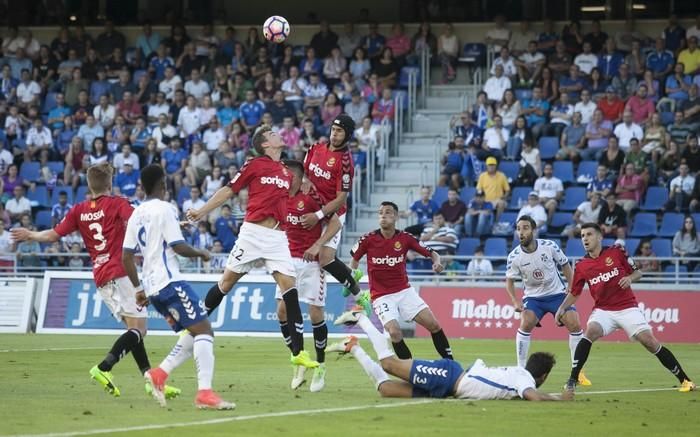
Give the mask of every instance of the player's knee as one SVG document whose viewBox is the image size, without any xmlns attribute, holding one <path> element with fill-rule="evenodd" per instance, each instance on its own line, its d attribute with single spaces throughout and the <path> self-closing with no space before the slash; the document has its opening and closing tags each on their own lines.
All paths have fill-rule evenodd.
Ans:
<svg viewBox="0 0 700 437">
<path fill-rule="evenodd" d="M 392 327 L 388 329 L 388 330 L 392 343 L 397 343 L 402 341 L 403 340 L 403 336 L 400 328 L 398 326 L 396 327 Z"/>
<path fill-rule="evenodd" d="M 312 323 L 316 324 L 322 322 L 325 318 L 324 309 L 325 308 L 311 305 L 309 305 L 308 309 L 309 313 L 309 317 Z"/>
</svg>

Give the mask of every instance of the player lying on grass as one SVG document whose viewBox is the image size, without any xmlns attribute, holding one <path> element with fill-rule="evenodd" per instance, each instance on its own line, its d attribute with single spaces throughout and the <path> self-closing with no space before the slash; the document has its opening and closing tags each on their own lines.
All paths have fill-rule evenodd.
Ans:
<svg viewBox="0 0 700 437">
<path fill-rule="evenodd" d="M 112 195 L 113 167 L 108 163 L 100 163 L 87 168 L 87 182 L 92 198 L 76 204 L 68 212 L 63 220 L 54 228 L 39 232 L 17 227 L 10 232 L 15 241 L 37 241 L 43 243 L 56 242 L 66 235 L 78 231 L 90 255 L 93 267 L 93 275 L 99 296 L 117 320 L 124 323 L 127 329 L 115 342 L 103 360 L 89 370 L 91 378 L 98 382 L 106 391 L 116 397 L 120 396 L 121 392 L 115 384 L 111 370 L 130 351 L 142 375 L 151 368 L 144 342 L 147 329 L 147 311 L 136 301 L 134 288 L 129 280 L 121 262 L 121 249 L 126 227 L 126 222 L 131 216 L 133 209 L 126 198 Z M 165 386 L 164 390 L 167 398 L 173 398 L 181 394 L 178 388 Z M 146 383 L 146 392 L 150 394 L 152 390 L 151 384 Z"/>
<path fill-rule="evenodd" d="M 538 352 L 531 355 L 525 367 L 487 367 L 482 360 L 478 359 L 466 370 L 456 361 L 447 359 L 429 360 L 398 359 L 388 345 L 385 337 L 358 308 L 344 313 L 336 320 L 336 324 L 357 325 L 366 333 L 379 359 L 379 364 L 372 360 L 360 346 L 356 337 L 350 336 L 341 342 L 330 345 L 326 351 L 352 354 L 375 384 L 382 397 L 424 397 L 443 398 L 452 397 L 464 399 L 510 399 L 519 398 L 535 401 L 573 400 L 573 392 L 551 395 L 537 389 L 545 382 L 555 362 L 554 356 L 544 352 Z M 391 380 L 389 374 L 401 379 Z"/>
<path fill-rule="evenodd" d="M 658 341 L 639 306 L 631 287 L 632 283 L 638 281 L 642 275 L 634 261 L 621 246 L 602 247 L 603 236 L 600 226 L 595 223 L 586 223 L 581 228 L 581 239 L 587 255 L 576 263 L 573 280 L 569 288 L 569 292 L 557 311 L 555 318 L 559 323 L 563 323 L 563 318 L 567 308 L 574 304 L 581 295 L 586 284 L 594 300 L 594 309 L 589 317 L 585 334 L 576 348 L 570 378 L 565 385 L 567 390 L 574 391 L 580 373 L 588 358 L 593 342 L 620 329 L 624 330 L 630 339 L 634 339 L 640 343 L 660 361 L 680 382 L 679 392 L 687 392 L 695 390 L 696 386 L 686 374 L 672 352 Z"/>
</svg>

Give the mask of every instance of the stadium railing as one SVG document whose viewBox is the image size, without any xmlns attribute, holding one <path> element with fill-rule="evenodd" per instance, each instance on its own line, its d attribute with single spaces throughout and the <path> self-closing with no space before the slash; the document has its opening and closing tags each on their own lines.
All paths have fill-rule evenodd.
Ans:
<svg viewBox="0 0 700 437">
<path fill-rule="evenodd" d="M 420 55 L 421 83 L 421 101 L 424 106 L 427 101 L 427 97 L 429 94 L 431 83 L 431 54 L 429 49 L 421 51 Z"/>
<path fill-rule="evenodd" d="M 363 190 L 363 175 L 362 168 L 357 164 L 354 171 L 354 176 L 352 184 L 352 192 L 353 198 L 351 210 L 351 222 L 354 231 L 356 228 L 357 221 L 359 214 L 360 207 L 365 205 L 369 198 L 369 191 L 366 193 L 367 197 L 364 197 Z"/>
<path fill-rule="evenodd" d="M 474 257 L 468 256 L 444 256 L 443 260 L 447 265 L 458 263 L 458 268 L 451 268 L 440 274 L 434 274 L 430 269 L 414 269 L 409 266 L 409 277 L 412 281 L 438 284 L 451 283 L 458 281 L 469 281 L 504 282 L 506 256 L 485 256 L 481 258 L 489 260 L 494 264 L 494 273 L 487 275 L 468 275 L 465 268 Z M 652 283 L 673 285 L 682 284 L 700 284 L 700 271 L 691 272 L 685 271 L 685 266 L 681 263 L 689 261 L 700 263 L 700 258 L 656 257 L 650 258 L 634 257 L 635 261 L 654 260 L 658 261 L 662 266 L 673 266 L 670 272 L 664 267 L 658 272 L 645 272 L 639 282 L 644 283 Z M 21 266 L 19 260 L 21 254 L 10 253 L 6 254 L 0 253 L 0 259 L 6 260 L 4 265 L 0 266 L 0 276 L 15 276 L 42 277 L 45 270 L 70 271 L 91 271 L 89 264 L 88 254 L 62 253 L 40 253 L 30 254 L 45 262 L 49 259 L 58 257 L 69 258 L 81 257 L 87 259 L 84 267 L 49 267 L 45 265 L 35 266 Z M 223 271 L 228 255 L 229 254 L 212 254 L 212 260 L 206 263 L 198 259 L 179 258 L 182 273 L 219 273 Z M 570 258 L 571 263 L 575 263 L 578 258 Z M 261 273 L 264 273 L 264 266 L 260 265 Z M 359 266 L 366 272 L 366 265 Z M 342 260 L 349 263 L 349 258 Z"/>
</svg>

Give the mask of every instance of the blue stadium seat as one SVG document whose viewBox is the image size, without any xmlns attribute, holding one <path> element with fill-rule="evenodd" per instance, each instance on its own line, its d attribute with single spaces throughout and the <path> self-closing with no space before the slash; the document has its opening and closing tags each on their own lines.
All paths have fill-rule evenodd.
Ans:
<svg viewBox="0 0 700 437">
<path fill-rule="evenodd" d="M 589 180 L 591 180 L 595 178 L 597 172 L 598 162 L 596 161 L 581 161 L 579 164 L 577 174 L 577 180 L 583 176 L 584 177 Z"/>
<path fill-rule="evenodd" d="M 459 244 L 457 248 L 456 255 L 461 256 L 474 256 L 474 251 L 481 243 L 479 238 L 463 238 L 459 240 Z"/>
<path fill-rule="evenodd" d="M 663 215 L 662 221 L 660 225 L 659 230 L 657 235 L 660 237 L 674 237 L 677 231 L 681 230 L 684 220 L 684 215 L 679 213 L 668 213 L 668 212 Z"/>
<path fill-rule="evenodd" d="M 27 190 L 26 197 L 32 202 L 36 202 L 39 206 L 46 207 L 51 207 L 48 204 L 49 197 L 48 196 L 48 192 L 46 186 L 41 185 L 37 185 L 34 190 Z"/>
<path fill-rule="evenodd" d="M 485 44 L 481 43 L 466 43 L 463 47 L 460 55 L 458 59 L 459 62 L 468 64 L 476 66 L 484 66 L 486 63 L 487 52 L 487 48 Z"/>
<path fill-rule="evenodd" d="M 138 86 L 139 81 L 141 77 L 146 75 L 148 73 L 147 70 L 140 69 L 134 71 L 132 81 L 133 79 L 133 84 Z"/>
<path fill-rule="evenodd" d="M 179 190 L 177 197 L 177 201 L 178 205 L 182 206 L 185 200 L 190 199 L 190 187 L 184 186 Z"/>
<path fill-rule="evenodd" d="M 563 184 L 573 183 L 575 181 L 573 163 L 570 161 L 555 161 L 553 164 L 553 176 L 559 178 Z"/>
<path fill-rule="evenodd" d="M 22 178 L 29 181 L 37 181 L 40 176 L 40 162 L 31 161 L 31 162 L 26 161 L 22 163 L 20 168 L 19 175 Z"/>
<path fill-rule="evenodd" d="M 515 222 L 517 219 L 518 212 L 503 212 L 500 216 L 498 220 L 500 222 L 509 223 L 515 226 Z"/>
<path fill-rule="evenodd" d="M 476 189 L 475 187 L 463 187 L 460 193 L 460 199 L 468 206 L 470 201 L 472 200 L 475 195 Z"/>
<path fill-rule="evenodd" d="M 7 137 L 5 131 L 2 129 L 0 129 L 0 144 L 2 144 L 4 146 L 8 146 L 7 141 Z"/>
<path fill-rule="evenodd" d="M 664 269 L 664 273 L 675 273 L 676 271 L 676 265 L 674 264 L 668 264 Z M 679 265 L 678 266 L 678 272 L 681 273 L 688 273 L 688 267 L 685 265 L 681 264 Z"/>
<path fill-rule="evenodd" d="M 696 227 L 700 226 L 700 213 L 693 213 L 691 215 L 696 225 Z"/>
<path fill-rule="evenodd" d="M 555 137 L 548 137 L 544 136 L 539 138 L 539 142 L 540 156 L 542 161 L 548 161 L 554 159 L 559 149 L 559 138 Z"/>
<path fill-rule="evenodd" d="M 421 75 L 420 68 L 415 66 L 406 66 L 401 68 L 399 78 L 399 88 L 407 89 L 409 85 L 409 75 L 412 71 L 416 73 L 416 85 L 420 86 L 421 79 Z"/>
<path fill-rule="evenodd" d="M 402 96 L 401 102 L 401 106 L 404 110 L 408 109 L 408 95 L 407 91 L 399 89 L 400 90 L 394 90 L 392 94 L 392 98 L 395 99 L 400 96 L 401 98 Z"/>
<path fill-rule="evenodd" d="M 642 210 L 647 211 L 658 211 L 662 209 L 662 208 L 668 200 L 669 193 L 667 187 L 654 186 L 650 186 L 647 190 L 644 201 L 641 207 Z"/>
<path fill-rule="evenodd" d="M 68 200 L 69 205 L 74 203 L 73 194 L 73 190 L 69 187 L 57 187 L 57 188 L 53 190 L 51 197 L 50 203 L 50 207 L 51 207 L 57 203 L 58 203 L 59 193 L 65 190 Z"/>
<path fill-rule="evenodd" d="M 616 240 L 617 239 L 609 238 L 604 238 L 602 241 L 602 247 L 611 246 L 613 245 Z"/>
<path fill-rule="evenodd" d="M 43 106 L 42 107 L 42 114 L 48 114 L 50 110 L 56 107 L 57 106 L 56 99 L 56 94 L 58 93 L 50 92 L 46 94 Z"/>
<path fill-rule="evenodd" d="M 86 195 L 88 194 L 89 190 L 87 186 L 83 185 L 82 185 L 78 187 L 77 192 L 74 198 L 75 203 L 78 203 L 86 200 Z"/>
<path fill-rule="evenodd" d="M 580 239 L 568 239 L 565 251 L 565 255 L 568 257 L 577 258 L 585 256 L 585 251 L 582 243 Z"/>
<path fill-rule="evenodd" d="M 519 210 L 521 207 L 521 205 L 527 203 L 529 193 L 533 189 L 530 187 L 515 187 L 512 192 L 511 197 L 509 204 L 508 209 L 513 210 Z"/>
<path fill-rule="evenodd" d="M 519 88 L 515 90 L 515 96 L 518 101 L 522 102 L 526 100 L 528 100 L 532 98 L 532 90 L 528 89 L 525 89 Z"/>
<path fill-rule="evenodd" d="M 432 197 L 432 200 L 440 207 L 447 199 L 448 187 L 436 187 Z M 187 194 L 187 195 L 189 199 L 189 190 Z"/>
<path fill-rule="evenodd" d="M 674 113 L 669 111 L 660 112 L 661 124 L 666 127 L 670 125 L 674 122 Z"/>
<path fill-rule="evenodd" d="M 47 210 L 43 210 L 36 213 L 35 224 L 39 230 L 43 230 L 48 229 L 52 227 L 52 222 L 51 211 Z"/>
<path fill-rule="evenodd" d="M 508 248 L 507 243 L 505 238 L 488 238 L 485 243 L 484 252 L 484 256 L 496 256 L 505 257 L 508 253 Z"/>
<path fill-rule="evenodd" d="M 651 240 L 652 250 L 657 257 L 673 257 L 672 247 L 672 243 L 670 239 L 660 238 L 655 238 Z"/>
<path fill-rule="evenodd" d="M 648 237 L 656 235 L 657 231 L 657 221 L 655 213 L 638 213 L 634 218 L 632 228 L 628 235 L 635 237 Z"/>
<path fill-rule="evenodd" d="M 573 215 L 569 212 L 556 212 L 552 217 L 552 219 L 548 227 L 547 235 L 558 236 L 565 227 L 573 222 Z"/>
<path fill-rule="evenodd" d="M 563 211 L 573 211 L 582 203 L 586 201 L 586 189 L 583 187 L 570 187 L 566 189 L 564 195 L 564 201 L 559 205 L 559 209 Z"/>
<path fill-rule="evenodd" d="M 52 171 L 57 175 L 58 175 L 62 174 L 64 170 L 65 164 L 63 161 L 49 161 L 47 164 L 48 168 Z"/>
<path fill-rule="evenodd" d="M 628 254 L 633 255 L 635 254 L 640 244 L 641 239 L 635 238 L 626 238 L 625 241 L 625 248 L 628 253 Z"/>
<path fill-rule="evenodd" d="M 293 48 L 292 56 L 296 58 L 304 58 L 306 55 L 306 46 L 304 45 L 294 45 Z"/>
<path fill-rule="evenodd" d="M 514 182 L 517 178 L 520 168 L 519 162 L 507 161 L 503 161 L 498 165 L 498 170 L 504 173 L 509 182 Z"/>
</svg>

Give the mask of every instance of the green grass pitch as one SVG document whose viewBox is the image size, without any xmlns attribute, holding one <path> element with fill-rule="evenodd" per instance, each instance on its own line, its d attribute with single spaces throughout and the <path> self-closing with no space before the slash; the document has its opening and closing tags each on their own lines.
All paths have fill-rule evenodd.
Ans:
<svg viewBox="0 0 700 437">
<path fill-rule="evenodd" d="M 359 365 L 349 356 L 340 358 L 328 353 L 327 385 L 322 393 L 310 393 L 306 384 L 296 391 L 288 389 L 292 371 L 281 339 L 218 337 L 215 344 L 216 364 L 214 387 L 225 399 L 236 402 L 237 408 L 230 412 L 198 411 L 193 406 L 196 382 L 193 362 L 186 363 L 172 375 L 170 383 L 183 389 L 182 398 L 171 401 L 164 410 L 143 393 L 143 384 L 132 358 L 128 357 L 115 367 L 114 374 L 123 396 L 113 399 L 88 378 L 88 369 L 101 359 L 114 340 L 113 336 L 61 335 L 0 335 L 0 435 L 81 434 L 103 432 L 133 436 L 162 435 L 170 431 L 201 437 L 212 435 L 264 436 L 269 435 L 317 436 L 439 436 L 466 435 L 474 436 L 555 435 L 619 436 L 626 435 L 700 436 L 700 392 L 683 394 L 671 389 L 677 382 L 652 355 L 635 343 L 596 343 L 585 371 L 595 385 L 579 390 L 573 403 L 535 403 L 520 401 L 389 400 L 380 398 Z M 510 365 L 515 361 L 513 341 L 451 340 L 456 358 L 467 367 L 476 357 L 486 360 L 487 365 Z M 552 392 L 558 391 L 569 373 L 569 352 L 566 342 L 547 342 L 534 339 L 531 351 L 546 350 L 556 353 L 558 363 L 543 389 Z M 700 345 L 669 345 L 691 376 L 700 379 Z M 157 365 L 175 341 L 175 337 L 152 337 L 146 339 L 152 364 Z M 407 339 L 415 357 L 432 358 L 435 352 L 429 340 Z M 361 339 L 361 344 L 371 353 L 370 343 Z M 306 339 L 307 348 L 312 346 L 312 339 Z"/>
</svg>

